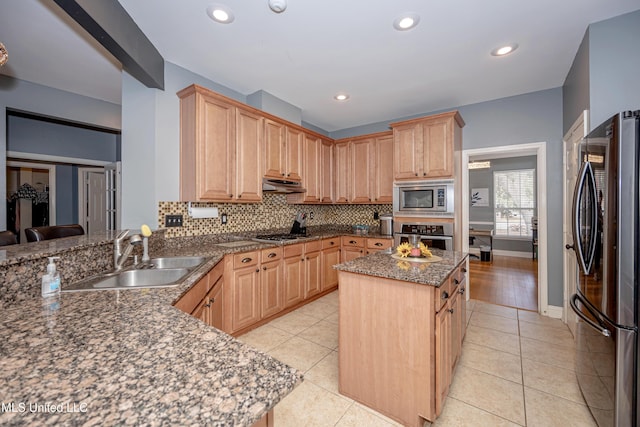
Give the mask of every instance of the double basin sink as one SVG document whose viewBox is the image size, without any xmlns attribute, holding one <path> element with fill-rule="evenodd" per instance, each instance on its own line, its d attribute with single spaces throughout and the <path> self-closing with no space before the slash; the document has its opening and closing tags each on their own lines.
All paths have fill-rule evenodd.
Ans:
<svg viewBox="0 0 640 427">
<path fill-rule="evenodd" d="M 62 289 L 62 292 L 93 291 L 98 290 L 115 290 L 149 288 L 160 288 L 176 286 L 192 271 L 208 260 L 204 257 L 189 256 L 185 257 L 175 257 L 153 258 L 141 268 L 133 268 L 101 274 L 75 283 Z"/>
</svg>

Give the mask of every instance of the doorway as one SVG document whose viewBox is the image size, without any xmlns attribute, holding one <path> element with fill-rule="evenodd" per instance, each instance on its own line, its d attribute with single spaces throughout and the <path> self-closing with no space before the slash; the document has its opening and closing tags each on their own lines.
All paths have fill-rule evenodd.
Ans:
<svg viewBox="0 0 640 427">
<path fill-rule="evenodd" d="M 535 143 L 464 150 L 462 154 L 462 225 L 462 247 L 463 252 L 469 252 L 469 210 L 470 202 L 469 171 L 468 165 L 471 158 L 475 159 L 497 157 L 505 158 L 510 157 L 536 156 L 536 194 L 538 222 L 537 259 L 536 263 L 537 287 L 537 311 L 542 314 L 553 317 L 561 317 L 562 313 L 549 313 L 548 296 L 547 263 L 547 219 L 546 180 L 546 142 Z M 473 280 L 469 280 L 469 293 L 473 292 Z"/>
<path fill-rule="evenodd" d="M 99 231 L 118 229 L 119 225 L 121 174 L 120 161 L 103 167 L 78 167 L 78 214 L 79 222 L 88 234 Z"/>
<path fill-rule="evenodd" d="M 6 229 L 15 233 L 19 243 L 27 241 L 23 230 L 32 227 L 56 225 L 55 186 L 55 165 L 8 160 L 6 166 L 7 206 Z"/>
</svg>

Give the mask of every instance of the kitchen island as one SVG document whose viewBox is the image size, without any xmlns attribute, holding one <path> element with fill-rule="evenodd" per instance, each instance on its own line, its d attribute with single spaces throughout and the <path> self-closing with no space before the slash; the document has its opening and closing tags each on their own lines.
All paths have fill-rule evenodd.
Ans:
<svg viewBox="0 0 640 427">
<path fill-rule="evenodd" d="M 465 296 L 467 263 L 467 253 L 433 250 L 434 255 L 442 258 L 440 262 L 428 263 L 394 259 L 388 250 L 335 266 L 339 271 L 339 389 L 341 393 L 407 426 L 422 426 L 425 420 L 434 421 L 441 412 L 458 358 L 466 324 Z"/>
</svg>

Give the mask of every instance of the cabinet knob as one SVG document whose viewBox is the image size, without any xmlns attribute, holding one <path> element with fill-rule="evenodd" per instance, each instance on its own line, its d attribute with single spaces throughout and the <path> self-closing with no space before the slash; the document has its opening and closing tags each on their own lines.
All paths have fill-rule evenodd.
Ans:
<svg viewBox="0 0 640 427">
<path fill-rule="evenodd" d="M 259 267 L 258 269 L 257 267 L 256 272 L 259 273 L 260 271 Z"/>
<path fill-rule="evenodd" d="M 423 176 L 426 176 L 426 173 L 423 173 Z"/>
<path fill-rule="evenodd" d="M 459 291 L 460 294 L 464 294 L 465 293 L 465 289 L 463 286 Z"/>
<path fill-rule="evenodd" d="M 463 267 L 462 269 L 461 267 L 461 271 L 464 273 L 468 272 L 467 271 L 467 269 Z"/>
<path fill-rule="evenodd" d="M 329 245 L 333 245 L 336 243 L 333 241 L 328 242 L 331 244 Z"/>
<path fill-rule="evenodd" d="M 446 291 L 441 294 L 441 299 L 444 300 L 448 299 L 449 297 L 448 291 L 447 293 Z"/>
<path fill-rule="evenodd" d="M 283 176 L 285 176 L 285 173 L 280 174 Z"/>
<path fill-rule="evenodd" d="M 416 178 L 418 175 L 418 173 L 415 173 Z"/>
<path fill-rule="evenodd" d="M 238 198 L 241 198 L 242 197 L 241 193 L 239 196 L 238 194 Z"/>
<path fill-rule="evenodd" d="M 363 250 L 360 250 L 360 253 L 363 253 Z"/>
<path fill-rule="evenodd" d="M 205 308 L 209 308 L 210 306 L 210 304 L 205 304 L 204 306 Z"/>
<path fill-rule="evenodd" d="M 451 309 L 447 310 L 452 314 L 454 313 L 454 309 L 452 307 Z"/>
<path fill-rule="evenodd" d="M 301 258 L 301 261 L 304 261 L 304 258 Z"/>
<path fill-rule="evenodd" d="M 265 271 L 267 270 L 267 267 L 265 266 L 264 265 L 262 269 Z"/>
<path fill-rule="evenodd" d="M 240 261 L 243 263 L 247 263 L 252 261 L 252 258 L 248 257 L 244 258 Z"/>
<path fill-rule="evenodd" d="M 454 279 L 455 286 L 456 285 L 457 285 L 461 282 L 457 279 Z"/>
<path fill-rule="evenodd" d="M 210 298 L 209 301 L 210 303 L 214 303 L 215 302 L 215 298 Z"/>
<path fill-rule="evenodd" d="M 229 197 L 232 198 L 233 198 L 233 194 L 229 194 Z"/>
<path fill-rule="evenodd" d="M 289 177 L 291 175 L 289 173 L 285 176 Z"/>
</svg>

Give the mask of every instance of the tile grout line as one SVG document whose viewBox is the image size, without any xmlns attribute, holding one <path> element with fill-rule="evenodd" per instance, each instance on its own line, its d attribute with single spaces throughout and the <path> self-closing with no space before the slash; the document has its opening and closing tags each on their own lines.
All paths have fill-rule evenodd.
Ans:
<svg viewBox="0 0 640 427">
<path fill-rule="evenodd" d="M 525 427 L 527 426 L 527 408 L 525 390 L 524 370 L 523 361 L 522 345 L 521 338 L 520 329 L 520 325 L 519 312 L 518 315 L 518 344 L 520 352 L 520 361 L 522 385 L 522 395 L 523 401 L 524 417 Z"/>
</svg>

